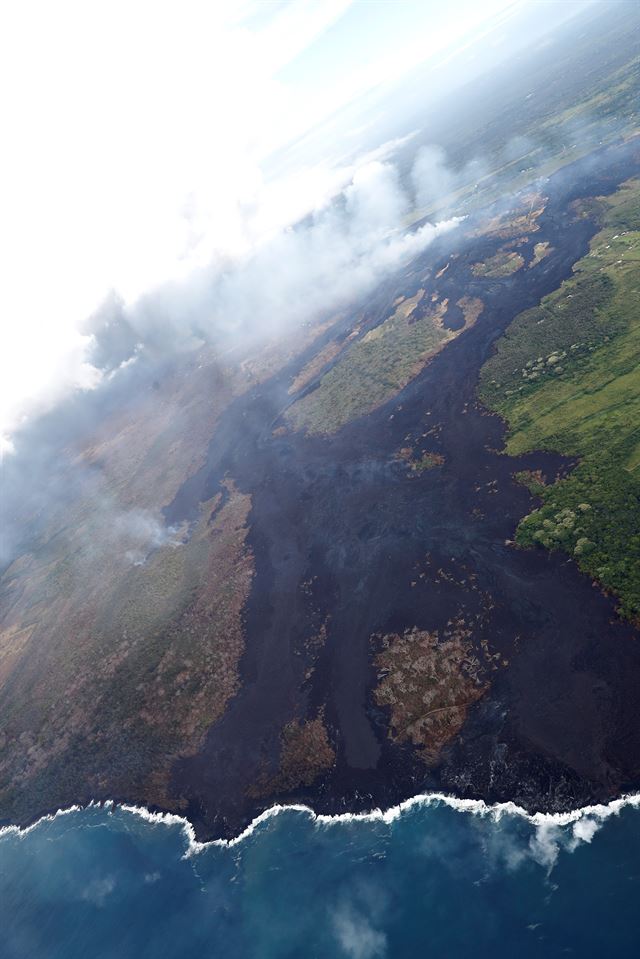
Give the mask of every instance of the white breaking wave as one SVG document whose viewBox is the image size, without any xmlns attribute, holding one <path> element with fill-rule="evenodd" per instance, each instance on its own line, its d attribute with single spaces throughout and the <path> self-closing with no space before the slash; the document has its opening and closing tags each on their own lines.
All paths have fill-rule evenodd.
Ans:
<svg viewBox="0 0 640 959">
<path fill-rule="evenodd" d="M 513 802 L 488 804 L 483 800 L 463 799 L 439 792 L 424 794 L 419 794 L 385 810 L 376 808 L 364 813 L 318 814 L 309 806 L 302 804 L 275 804 L 257 816 L 241 833 L 230 839 L 217 839 L 204 842 L 197 841 L 194 828 L 189 820 L 177 814 L 165 812 L 153 812 L 145 807 L 108 800 L 89 802 L 86 806 L 75 805 L 44 816 L 27 827 L 10 825 L 0 828 L 0 839 L 10 835 L 24 837 L 44 823 L 51 823 L 60 817 L 90 809 L 102 809 L 112 812 L 119 810 L 136 816 L 151 824 L 180 827 L 187 844 L 184 858 L 189 858 L 211 847 L 231 848 L 248 839 L 261 824 L 284 813 L 291 812 L 304 813 L 318 826 L 327 827 L 354 822 L 379 822 L 390 825 L 405 813 L 416 808 L 441 805 L 498 822 L 505 817 L 517 817 L 526 821 L 537 829 L 532 841 L 534 859 L 551 869 L 557 855 L 557 844 L 553 831 L 569 826 L 573 827 L 566 848 L 571 852 L 582 842 L 590 842 L 601 825 L 610 817 L 619 815 L 625 807 L 640 808 L 640 793 L 626 794 L 607 803 L 588 805 L 561 813 L 530 813 Z M 542 854 L 535 855 L 536 845 Z"/>
</svg>

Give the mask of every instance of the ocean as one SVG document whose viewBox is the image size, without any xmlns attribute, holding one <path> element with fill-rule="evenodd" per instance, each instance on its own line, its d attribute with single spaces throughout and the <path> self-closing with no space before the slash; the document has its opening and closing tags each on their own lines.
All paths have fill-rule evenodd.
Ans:
<svg viewBox="0 0 640 959">
<path fill-rule="evenodd" d="M 640 952 L 640 796 L 563 817 L 527 818 L 514 808 L 422 797 L 384 815 L 328 820 L 302 808 L 272 810 L 231 843 L 196 844 L 188 826 L 181 820 L 110 805 L 65 812 L 43 820 L 23 833 L 9 826 L 0 834 L 0 956 L 4 959 L 107 959 L 242 959 L 247 956 L 262 959 L 381 959 L 477 957 L 636 957 Z"/>
</svg>

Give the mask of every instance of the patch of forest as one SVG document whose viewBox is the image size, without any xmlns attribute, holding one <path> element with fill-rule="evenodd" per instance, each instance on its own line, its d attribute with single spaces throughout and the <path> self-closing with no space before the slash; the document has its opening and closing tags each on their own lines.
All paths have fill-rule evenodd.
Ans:
<svg viewBox="0 0 640 959">
<path fill-rule="evenodd" d="M 478 394 L 485 405 L 503 415 L 509 426 L 507 453 L 515 455 L 539 448 L 577 457 L 580 462 L 569 476 L 547 487 L 537 482 L 534 491 L 542 505 L 521 521 L 515 539 L 521 545 L 563 550 L 573 556 L 581 569 L 619 598 L 619 613 L 634 621 L 640 619 L 640 180 L 629 180 L 613 195 L 577 212 L 581 216 L 598 211 L 601 229 L 591 242 L 590 252 L 574 266 L 574 275 L 536 307 L 517 316 L 482 370 Z"/>
</svg>

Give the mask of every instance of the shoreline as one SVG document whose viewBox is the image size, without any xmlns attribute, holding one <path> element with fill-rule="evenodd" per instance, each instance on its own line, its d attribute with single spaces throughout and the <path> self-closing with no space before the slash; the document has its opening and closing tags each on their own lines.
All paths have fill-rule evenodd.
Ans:
<svg viewBox="0 0 640 959">
<path fill-rule="evenodd" d="M 23 838 L 41 825 L 72 814 L 94 809 L 112 813 L 119 810 L 137 817 L 153 825 L 179 826 L 187 842 L 184 858 L 189 858 L 204 851 L 209 847 L 232 848 L 249 838 L 261 824 L 288 812 L 305 813 L 317 826 L 330 826 L 353 822 L 379 822 L 389 825 L 414 808 L 443 805 L 454 810 L 492 819 L 497 823 L 505 816 L 519 817 L 535 827 L 546 826 L 562 827 L 576 824 L 582 820 L 596 820 L 600 824 L 621 813 L 624 808 L 640 808 L 640 792 L 626 793 L 605 803 L 592 803 L 562 812 L 530 812 L 512 801 L 488 803 L 481 799 L 463 799 L 444 792 L 436 791 L 428 793 L 420 793 L 385 809 L 377 807 L 362 813 L 345 812 L 332 815 L 319 813 L 305 803 L 274 804 L 252 819 L 250 823 L 236 835 L 230 838 L 217 838 L 201 841 L 197 839 L 194 825 L 187 817 L 111 799 L 91 800 L 85 804 L 76 804 L 44 814 L 24 826 L 12 823 L 0 826 L 0 841 L 11 834 Z"/>
</svg>

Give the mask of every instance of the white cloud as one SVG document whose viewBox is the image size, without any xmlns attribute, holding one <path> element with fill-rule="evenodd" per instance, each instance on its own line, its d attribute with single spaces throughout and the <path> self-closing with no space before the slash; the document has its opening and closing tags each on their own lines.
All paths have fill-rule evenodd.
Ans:
<svg viewBox="0 0 640 959">
<path fill-rule="evenodd" d="M 554 823 L 541 823 L 536 828 L 535 834 L 531 837 L 527 852 L 533 860 L 550 872 L 556 864 L 561 851 L 573 852 L 583 843 L 590 843 L 597 832 L 601 827 L 603 821 L 589 816 L 583 816 L 569 827 L 558 825 Z"/>
<path fill-rule="evenodd" d="M 296 132 L 287 118 L 289 96 L 277 79 L 276 72 L 333 22 L 347 6 L 346 0 L 286 5 L 260 33 L 246 27 L 232 4 L 123 2 L 96 5 L 64 0 L 60 4 L 32 3 L 5 5 L 0 26 L 0 83 L 5 147 L 0 195 L 3 222 L 0 249 L 3 277 L 2 309 L 6 324 L 0 363 L 0 432 L 16 424 L 26 401 L 41 399 L 50 406 L 66 388 L 91 386 L 91 372 L 84 363 L 88 341 L 78 333 L 78 325 L 115 286 L 129 303 L 151 287 L 203 265 L 217 253 L 242 254 L 264 233 L 282 224 L 275 205 L 267 200 L 268 215 L 260 211 L 267 188 L 259 164 L 276 143 Z"/>
<path fill-rule="evenodd" d="M 312 156 L 303 149 L 296 167 L 280 177 L 264 175 L 266 159 L 372 87 L 394 79 L 420 59 L 442 48 L 510 0 L 495 0 L 483 14 L 472 13 L 468 22 L 452 16 L 427 38 L 371 55 L 356 68 L 336 71 L 328 51 L 307 72 L 313 79 L 304 84 L 283 80 L 283 69 L 296 62 L 350 9 L 350 0 L 301 0 L 270 6 L 254 3 L 153 0 L 99 2 L 29 0 L 4 6 L 0 19 L 0 93 L 5 149 L 0 183 L 3 346 L 0 356 L 0 434 L 15 429 L 22 416 L 52 405 L 67 390 L 94 386 L 96 374 L 85 362 L 92 341 L 77 330 L 111 288 L 118 290 L 128 305 L 158 285 L 182 280 L 216 260 L 246 257 L 287 225 L 321 205 L 353 176 L 352 160 L 330 160 L 337 143 L 317 143 Z M 396 188 L 387 178 L 388 204 L 396 203 Z"/>
<path fill-rule="evenodd" d="M 354 907 L 342 906 L 333 915 L 333 925 L 336 937 L 345 955 L 353 959 L 374 959 L 386 955 L 387 941 L 384 933 L 376 929 L 363 913 L 356 911 Z"/>
<path fill-rule="evenodd" d="M 457 875 L 466 875 L 479 864 L 497 870 L 515 871 L 527 865 L 536 864 L 551 873 L 562 853 L 573 853 L 582 843 L 590 843 L 605 820 L 610 807 L 600 807 L 604 812 L 584 815 L 570 823 L 545 819 L 536 822 L 528 821 L 519 816 L 502 815 L 498 818 L 474 813 L 468 821 L 462 821 L 460 829 L 430 833 L 421 840 L 420 849 L 428 857 L 437 860 L 445 868 Z"/>
<path fill-rule="evenodd" d="M 249 338 L 279 334 L 292 324 L 311 321 L 321 312 L 334 310 L 373 288 L 383 277 L 427 247 L 438 236 L 456 227 L 456 218 L 406 234 L 402 228 L 403 217 L 412 200 L 401 187 L 396 170 L 391 164 L 373 161 L 358 168 L 339 201 L 319 210 L 300 227 L 280 229 L 246 257 L 214 263 L 179 282 L 162 285 L 125 313 L 134 338 L 143 343 L 163 343 L 171 352 L 181 344 L 202 334 L 215 337 Z M 93 327 L 96 337 L 100 337 L 99 327 Z"/>
<path fill-rule="evenodd" d="M 573 828 L 573 838 L 574 848 L 581 842 L 590 843 L 602 824 L 596 820 L 585 816 L 574 823 Z"/>
<path fill-rule="evenodd" d="M 106 877 L 98 878 L 91 880 L 81 892 L 81 898 L 86 901 L 91 903 L 96 906 L 101 907 L 105 905 L 106 901 L 116 888 L 116 884 L 115 880 L 111 875 Z"/>
</svg>

